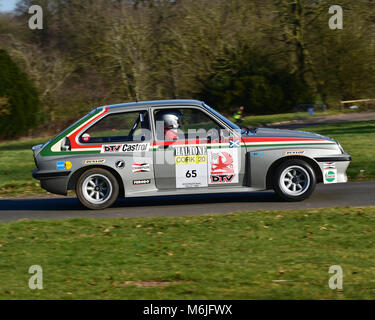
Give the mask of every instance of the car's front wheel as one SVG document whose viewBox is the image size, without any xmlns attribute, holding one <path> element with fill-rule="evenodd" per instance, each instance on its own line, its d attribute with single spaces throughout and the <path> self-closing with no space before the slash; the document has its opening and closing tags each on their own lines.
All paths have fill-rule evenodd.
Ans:
<svg viewBox="0 0 375 320">
<path fill-rule="evenodd" d="M 84 172 L 80 177 L 77 182 L 76 189 L 76 193 L 78 198 L 83 205 L 88 208 L 95 210 L 104 209 L 112 205 L 116 200 L 118 196 L 119 192 L 119 186 L 117 181 L 115 177 L 108 171 L 104 169 L 98 168 L 94 168 Z"/>
<path fill-rule="evenodd" d="M 314 171 L 308 163 L 304 161 L 297 159 L 290 159 L 280 165 L 276 170 L 274 176 L 274 189 L 278 196 L 284 200 L 289 201 L 300 201 L 304 200 L 310 196 L 313 192 L 315 188 L 316 184 L 316 177 Z"/>
</svg>

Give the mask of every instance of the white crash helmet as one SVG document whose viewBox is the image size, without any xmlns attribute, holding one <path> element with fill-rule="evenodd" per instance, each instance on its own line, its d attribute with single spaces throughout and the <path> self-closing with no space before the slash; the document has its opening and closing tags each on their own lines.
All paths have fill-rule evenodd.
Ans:
<svg viewBox="0 0 375 320">
<path fill-rule="evenodd" d="M 181 112 L 176 110 L 177 111 L 163 111 L 158 113 L 156 119 L 156 121 L 163 121 L 164 123 L 164 128 L 171 129 L 178 129 L 183 124 L 183 120 L 184 116 Z"/>
</svg>

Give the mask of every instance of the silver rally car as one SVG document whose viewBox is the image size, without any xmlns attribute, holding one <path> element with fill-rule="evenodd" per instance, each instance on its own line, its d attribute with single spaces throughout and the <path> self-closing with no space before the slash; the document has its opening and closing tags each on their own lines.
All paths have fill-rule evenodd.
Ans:
<svg viewBox="0 0 375 320">
<path fill-rule="evenodd" d="M 103 209 L 112 205 L 118 197 L 139 197 L 146 196 L 259 191 L 273 189 L 281 199 L 288 201 L 302 201 L 311 195 L 317 183 L 342 183 L 347 181 L 346 170 L 351 160 L 350 155 L 344 152 L 339 143 L 330 138 L 316 134 L 298 131 L 258 128 L 251 129 L 239 127 L 201 101 L 189 100 L 166 100 L 129 103 L 100 107 L 94 110 L 45 144 L 33 147 L 36 168 L 33 172 L 33 177 L 41 181 L 41 187 L 52 193 L 66 195 L 68 190 L 74 190 L 83 205 L 91 209 Z"/>
</svg>

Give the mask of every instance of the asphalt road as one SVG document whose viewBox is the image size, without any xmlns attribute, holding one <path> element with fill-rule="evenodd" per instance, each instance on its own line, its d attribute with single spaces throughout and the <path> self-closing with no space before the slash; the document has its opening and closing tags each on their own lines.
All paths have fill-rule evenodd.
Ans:
<svg viewBox="0 0 375 320">
<path fill-rule="evenodd" d="M 311 198 L 303 202 L 294 203 L 280 202 L 272 192 L 251 193 L 219 194 L 184 196 L 171 196 L 121 199 L 116 202 L 114 207 L 100 211 L 92 211 L 84 209 L 76 198 L 65 197 L 26 199 L 0 199 L 0 222 L 12 221 L 22 219 L 65 219 L 82 217 L 99 218 L 153 217 L 160 216 L 183 216 L 205 214 L 222 214 L 236 211 L 255 210 L 278 210 L 320 208 L 339 206 L 375 206 L 375 182 L 354 182 L 346 184 L 319 185 Z"/>
</svg>

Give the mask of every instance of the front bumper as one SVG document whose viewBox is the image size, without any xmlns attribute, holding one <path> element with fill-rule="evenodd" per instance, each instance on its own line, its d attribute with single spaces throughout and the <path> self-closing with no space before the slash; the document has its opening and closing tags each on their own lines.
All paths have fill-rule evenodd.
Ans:
<svg viewBox="0 0 375 320">
<path fill-rule="evenodd" d="M 351 155 L 347 153 L 344 153 L 344 154 L 320 157 L 313 158 L 319 163 L 324 162 L 350 162 L 352 159 Z"/>
<path fill-rule="evenodd" d="M 323 183 L 344 183 L 348 181 L 347 175 L 346 173 L 347 169 L 350 164 L 352 158 L 349 154 L 345 153 L 344 154 L 334 155 L 313 158 L 318 162 L 320 168 L 323 175 Z M 332 173 L 332 171 L 336 172 L 336 178 L 333 182 L 325 179 L 326 173 Z"/>
</svg>

